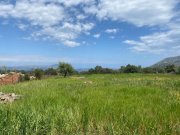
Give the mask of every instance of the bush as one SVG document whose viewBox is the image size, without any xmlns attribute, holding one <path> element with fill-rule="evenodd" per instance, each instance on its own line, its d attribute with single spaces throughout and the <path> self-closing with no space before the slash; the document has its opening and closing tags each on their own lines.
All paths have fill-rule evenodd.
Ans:
<svg viewBox="0 0 180 135">
<path fill-rule="evenodd" d="M 123 66 L 118 70 L 122 73 L 140 73 L 142 68 L 140 67 L 142 66 L 137 66 L 128 64 L 127 66 Z"/>
<path fill-rule="evenodd" d="M 180 67 L 178 67 L 176 71 L 177 74 L 180 74 Z"/>
<path fill-rule="evenodd" d="M 34 72 L 35 77 L 40 80 L 40 78 L 41 80 L 44 73 L 45 72 L 41 69 L 35 69 Z"/>
<path fill-rule="evenodd" d="M 142 72 L 143 70 L 143 73 L 155 73 L 153 69 L 154 68 L 148 67 L 144 68 L 143 68 Z"/>
<path fill-rule="evenodd" d="M 165 71 L 168 73 L 175 72 L 175 65 L 168 65 L 165 67 Z"/>
<path fill-rule="evenodd" d="M 24 81 L 29 81 L 30 79 L 29 75 L 27 74 L 25 74 L 24 77 Z"/>
<path fill-rule="evenodd" d="M 56 70 L 57 69 L 51 68 L 47 68 L 49 69 L 45 70 L 45 74 L 48 75 L 57 75 L 58 74 Z"/>
<path fill-rule="evenodd" d="M 82 72 L 84 73 L 91 74 L 105 74 L 118 73 L 118 71 L 108 68 L 104 68 L 100 66 L 96 66 L 94 69 L 92 68 L 87 71 Z"/>
</svg>

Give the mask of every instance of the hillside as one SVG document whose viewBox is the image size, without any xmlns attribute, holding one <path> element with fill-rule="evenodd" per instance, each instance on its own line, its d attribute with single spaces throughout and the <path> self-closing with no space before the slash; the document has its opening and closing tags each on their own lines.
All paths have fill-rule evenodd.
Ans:
<svg viewBox="0 0 180 135">
<path fill-rule="evenodd" d="M 151 66 L 154 67 L 164 67 L 168 65 L 172 65 L 172 64 L 176 66 L 180 66 L 180 56 L 176 56 L 178 57 L 171 57 L 164 59 L 161 61 Z"/>
</svg>

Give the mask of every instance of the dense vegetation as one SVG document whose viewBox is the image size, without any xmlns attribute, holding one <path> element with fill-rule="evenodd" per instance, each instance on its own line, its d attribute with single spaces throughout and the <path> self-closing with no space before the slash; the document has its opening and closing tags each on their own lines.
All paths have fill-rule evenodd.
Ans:
<svg viewBox="0 0 180 135">
<path fill-rule="evenodd" d="M 164 67 L 146 67 L 144 68 L 140 66 L 137 66 L 128 64 L 127 66 L 122 66 L 118 69 L 117 70 L 108 68 L 104 68 L 100 66 L 96 66 L 95 68 L 92 68 L 87 71 L 81 73 L 94 74 L 95 74 L 102 73 L 100 74 L 116 73 L 173 73 L 180 74 L 180 67 L 176 67 L 173 65 L 168 65 Z"/>
<path fill-rule="evenodd" d="M 147 74 L 147 73 L 151 74 L 160 73 L 180 74 L 180 67 L 178 67 L 174 65 L 168 65 L 164 67 L 144 67 L 132 65 L 129 64 L 125 66 L 122 66 L 118 69 L 105 68 L 101 66 L 97 66 L 94 68 L 90 68 L 89 70 L 85 71 L 79 71 L 81 72 L 76 71 L 72 65 L 68 63 L 60 62 L 58 66 L 58 68 L 49 68 L 45 70 L 41 69 L 35 69 L 30 71 L 18 70 L 20 71 L 15 70 L 13 71 L 18 72 L 20 72 L 26 75 L 26 78 L 22 79 L 23 80 L 29 80 L 28 77 L 29 76 L 34 76 L 38 79 L 42 79 L 44 75 L 45 76 L 55 76 L 60 75 L 65 77 L 70 75 L 85 74 L 111 74 L 128 73 L 143 73 Z M 11 70 L 7 70 L 6 67 L 2 67 L 4 68 L 0 68 L 0 74 L 8 73 L 12 71 L 14 70 Z"/>
<path fill-rule="evenodd" d="M 4 134 L 15 135 L 20 134 L 25 135 L 43 135 L 47 134 L 51 135 L 66 134 L 102 134 L 106 135 L 115 134 L 117 135 L 136 134 L 142 135 L 151 134 L 163 135 L 167 134 L 180 135 L 180 76 L 168 74 L 164 75 L 156 74 L 152 75 L 138 74 L 127 74 L 98 75 L 84 75 L 80 77 L 76 76 L 66 78 L 58 77 L 54 77 L 42 80 L 33 81 L 20 83 L 15 85 L 1 86 L 0 91 L 5 92 L 12 92 L 23 95 L 22 99 L 16 102 L 9 104 L 1 104 L 0 109 L 0 134 Z"/>
</svg>

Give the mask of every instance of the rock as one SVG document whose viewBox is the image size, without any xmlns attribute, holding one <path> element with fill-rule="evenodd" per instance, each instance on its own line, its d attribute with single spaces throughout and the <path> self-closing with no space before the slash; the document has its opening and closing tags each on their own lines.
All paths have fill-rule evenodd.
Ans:
<svg viewBox="0 0 180 135">
<path fill-rule="evenodd" d="M 21 95 L 17 95 L 14 93 L 7 93 L 7 94 L 0 92 L 0 103 L 11 103 L 15 101 L 16 100 L 20 99 L 22 96 Z"/>
<path fill-rule="evenodd" d="M 93 82 L 91 81 L 85 81 L 84 84 L 93 84 Z"/>
</svg>

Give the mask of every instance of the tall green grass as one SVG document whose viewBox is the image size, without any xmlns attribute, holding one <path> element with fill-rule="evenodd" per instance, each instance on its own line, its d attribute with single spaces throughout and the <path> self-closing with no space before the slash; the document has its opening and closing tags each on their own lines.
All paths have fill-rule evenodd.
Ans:
<svg viewBox="0 0 180 135">
<path fill-rule="evenodd" d="M 153 75 L 131 74 L 123 74 L 119 75 L 87 75 L 83 78 L 80 79 L 75 77 L 71 78 L 65 78 L 56 77 L 38 81 L 34 81 L 5 86 L 0 86 L 0 92 L 12 92 L 23 95 L 23 99 L 10 104 L 0 104 L 0 135 L 65 135 L 63 134 L 76 135 L 86 134 L 90 135 L 94 134 L 107 135 L 147 135 L 180 135 L 180 76 L 170 75 Z M 93 83 L 84 83 L 89 81 Z"/>
</svg>

